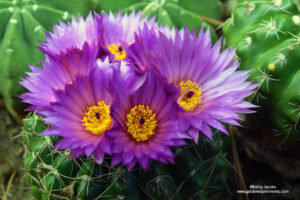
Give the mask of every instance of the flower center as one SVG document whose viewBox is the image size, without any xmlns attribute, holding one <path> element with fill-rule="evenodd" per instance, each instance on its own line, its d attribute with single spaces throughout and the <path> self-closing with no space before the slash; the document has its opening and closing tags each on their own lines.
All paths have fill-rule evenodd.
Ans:
<svg viewBox="0 0 300 200">
<path fill-rule="evenodd" d="M 92 133 L 92 134 L 97 135 L 103 135 L 105 131 L 111 128 L 112 124 L 112 119 L 110 115 L 110 105 L 108 105 L 103 101 L 101 101 L 97 103 L 97 106 L 93 106 L 87 107 L 88 112 L 85 113 L 85 116 L 82 121 L 84 126 L 86 127 L 84 128 Z"/>
<path fill-rule="evenodd" d="M 180 106 L 184 109 L 189 112 L 194 110 L 199 103 L 201 102 L 202 98 L 202 93 L 201 86 L 197 83 L 196 83 L 189 80 L 185 81 L 181 81 L 178 87 L 180 86 L 181 90 L 180 91 L 180 96 L 177 101 Z"/>
<path fill-rule="evenodd" d="M 106 46 L 110 52 L 114 55 L 115 55 L 114 60 L 124 60 L 126 57 L 126 53 L 120 45 L 112 44 L 110 45 L 108 45 Z"/>
<path fill-rule="evenodd" d="M 139 105 L 132 107 L 129 114 L 127 114 L 127 119 L 126 123 L 127 127 L 127 131 L 131 136 L 134 139 L 138 142 L 141 142 L 149 140 L 155 133 L 155 130 L 157 126 L 157 122 L 155 118 L 156 114 L 154 114 L 152 110 L 150 110 L 148 106 L 140 105 Z"/>
</svg>

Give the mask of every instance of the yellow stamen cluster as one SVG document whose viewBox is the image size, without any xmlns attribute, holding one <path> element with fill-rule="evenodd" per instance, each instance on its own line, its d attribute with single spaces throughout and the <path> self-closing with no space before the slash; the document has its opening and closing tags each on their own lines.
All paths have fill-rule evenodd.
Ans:
<svg viewBox="0 0 300 200">
<path fill-rule="evenodd" d="M 112 44 L 110 45 L 108 45 L 106 46 L 110 52 L 114 55 L 115 55 L 114 60 L 124 60 L 126 57 L 126 52 L 122 49 L 120 45 Z"/>
<path fill-rule="evenodd" d="M 194 110 L 199 103 L 201 102 L 202 98 L 202 93 L 201 86 L 197 83 L 188 80 L 186 81 L 181 81 L 178 87 L 182 88 L 181 89 L 180 96 L 178 99 L 178 104 L 184 109 L 189 112 Z"/>
<path fill-rule="evenodd" d="M 105 131 L 111 128 L 112 124 L 112 119 L 110 115 L 110 105 L 108 105 L 103 101 L 101 101 L 97 103 L 97 106 L 93 106 L 87 107 L 88 112 L 85 113 L 85 116 L 82 121 L 84 126 L 86 127 L 84 128 L 92 133 L 92 134 L 97 135 L 103 135 Z"/>
<path fill-rule="evenodd" d="M 155 118 L 156 114 L 151 111 L 148 106 L 140 105 L 139 105 L 132 107 L 129 114 L 127 114 L 127 119 L 126 123 L 127 127 L 127 131 L 137 142 L 141 142 L 149 140 L 155 133 L 157 125 L 157 122 Z"/>
</svg>

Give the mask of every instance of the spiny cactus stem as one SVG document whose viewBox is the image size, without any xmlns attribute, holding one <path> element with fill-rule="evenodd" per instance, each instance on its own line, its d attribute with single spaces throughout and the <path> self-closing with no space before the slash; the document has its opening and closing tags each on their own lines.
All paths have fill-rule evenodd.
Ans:
<svg viewBox="0 0 300 200">
<path fill-rule="evenodd" d="M 85 175 L 84 175 L 80 177 L 85 183 L 90 183 L 92 180 L 91 176 Z"/>
<path fill-rule="evenodd" d="M 113 183 L 108 186 L 96 199 L 98 199 L 102 197 L 112 186 L 116 183 L 121 176 L 121 173 L 119 173 L 117 178 L 113 181 Z"/>
<path fill-rule="evenodd" d="M 63 188 L 63 192 L 67 194 L 69 197 L 73 197 L 74 195 L 74 186 L 76 181 L 72 181 L 71 184 Z"/>
<path fill-rule="evenodd" d="M 27 133 L 33 134 L 37 133 L 35 132 L 38 120 L 40 117 L 36 114 L 36 110 L 35 112 L 32 113 L 34 114 L 30 113 L 29 113 L 28 117 L 29 116 L 33 115 L 34 117 L 34 119 L 28 118 L 26 118 L 22 120 L 22 121 L 24 125 L 26 121 L 30 121 L 34 120 L 34 123 L 31 128 L 26 127 L 30 130 L 28 131 L 32 131 L 33 132 L 29 132 Z"/>
<path fill-rule="evenodd" d="M 194 169 L 190 172 L 189 177 L 192 177 L 197 171 L 198 170 Z"/>
<path fill-rule="evenodd" d="M 122 195 L 117 195 L 117 200 L 123 200 L 127 197 L 126 196 Z"/>
<path fill-rule="evenodd" d="M 165 181 L 164 180 L 164 179 L 168 179 L 167 178 L 171 180 L 172 180 L 172 177 L 169 175 L 160 175 L 153 178 L 153 179 L 148 182 L 147 182 L 146 186 L 146 190 L 149 191 L 150 191 L 150 189 L 153 185 L 154 184 L 158 187 L 156 188 L 160 188 L 165 191 L 167 190 Z"/>
<path fill-rule="evenodd" d="M 236 169 L 235 168 L 232 164 L 223 154 L 219 154 L 220 157 L 224 160 L 225 160 L 225 161 L 232 169 Z"/>
<path fill-rule="evenodd" d="M 89 185 L 90 182 L 89 182 L 87 177 L 81 177 L 84 181 L 84 185 L 87 186 L 85 185 Z M 79 192 L 78 192 L 77 196 L 79 196 L 79 194 L 81 194 L 83 192 L 84 188 L 83 186 Z M 86 176 L 85 174 L 84 176 Z"/>
<path fill-rule="evenodd" d="M 53 147 L 52 140 L 51 142 L 50 136 L 45 136 L 46 141 L 45 144 L 50 145 L 48 146 Z"/>
<path fill-rule="evenodd" d="M 202 163 L 202 161 L 201 156 L 200 156 L 196 147 L 194 143 L 192 144 L 194 151 L 195 151 L 198 158 Z"/>
<path fill-rule="evenodd" d="M 200 184 L 199 188 L 192 187 L 192 196 L 198 197 L 199 191 L 203 192 L 207 195 L 202 189 L 204 182 L 213 169 L 215 172 L 219 168 L 210 165 L 216 165 L 214 161 L 215 155 L 212 159 L 210 155 L 206 161 L 206 156 L 200 156 L 204 153 L 211 150 L 218 155 L 222 151 L 218 149 L 223 145 L 219 142 L 217 144 L 202 139 L 198 147 L 183 148 L 183 155 L 191 153 L 195 158 L 195 163 L 186 167 L 194 166 L 192 171 L 183 171 L 184 174 L 179 174 L 181 186 L 177 190 L 177 184 L 173 178 L 169 169 L 156 163 L 150 163 L 153 165 L 151 172 L 135 176 L 136 172 L 130 173 L 122 166 L 111 168 L 106 161 L 99 166 L 93 158 L 87 158 L 81 157 L 74 159 L 69 157 L 70 151 L 59 151 L 51 152 L 51 148 L 55 143 L 55 139 L 48 136 L 39 135 L 46 127 L 40 117 L 28 116 L 33 121 L 25 121 L 27 122 L 22 131 L 22 138 L 25 142 L 25 147 L 27 147 L 26 154 L 25 168 L 27 173 L 26 179 L 33 185 L 31 189 L 36 198 L 41 199 L 64 199 L 68 200 L 73 199 L 127 199 L 133 197 L 133 199 L 149 199 L 154 200 L 163 197 L 174 200 L 182 197 L 180 196 L 185 194 L 185 189 L 190 181 Z M 222 166 L 220 176 L 217 175 L 215 180 L 211 177 L 207 180 L 209 185 L 207 188 L 216 188 L 216 185 L 210 185 L 213 179 L 222 184 L 225 180 L 226 176 Z M 139 168 L 136 169 L 138 173 L 142 173 Z M 202 176 L 202 172 L 205 172 L 205 177 Z M 194 156 L 195 150 L 198 156 Z M 30 133 L 25 133 L 30 129 Z M 24 137 L 28 135 L 28 140 Z M 219 137 L 214 136 L 216 140 Z"/>
<path fill-rule="evenodd" d="M 139 181 L 136 176 L 134 176 L 132 177 L 136 180 L 134 181 L 137 181 L 138 184 L 137 184 L 142 191 L 152 200 L 157 200 L 153 198 L 148 192 L 139 182 Z"/>
<path fill-rule="evenodd" d="M 200 169 L 201 166 L 205 164 L 210 162 L 211 161 L 216 159 L 218 155 L 217 155 L 215 156 L 214 156 L 202 162 L 200 163 L 202 164 L 200 164 L 195 168 L 196 172 Z"/>
<path fill-rule="evenodd" d="M 171 197 L 170 200 L 173 199 L 176 194 L 179 193 L 179 192 L 187 180 L 193 176 L 200 168 L 202 165 L 208 162 L 209 162 L 214 159 L 215 161 L 217 157 L 218 156 L 215 156 L 211 158 L 204 161 L 194 169 L 193 169 L 187 177 L 181 182 L 176 191 Z M 214 171 L 212 170 L 211 169 L 210 175 L 211 177 L 211 173 Z M 208 181 L 210 178 L 209 176 Z M 206 185 L 208 182 L 207 180 Z"/>
<path fill-rule="evenodd" d="M 184 151 L 182 148 L 177 148 L 175 151 L 174 155 L 175 157 L 179 155 L 180 153 Z"/>
<path fill-rule="evenodd" d="M 46 147 L 47 149 L 47 145 L 50 145 L 50 147 L 54 147 L 53 146 L 51 141 L 47 141 L 47 139 L 46 139 L 42 146 L 37 153 L 39 154 L 45 150 Z M 51 151 L 50 155 L 53 154 Z"/>
<path fill-rule="evenodd" d="M 177 193 L 179 193 L 179 192 L 185 183 L 191 176 L 192 172 L 180 183 L 180 184 L 177 189 L 172 195 L 170 199 L 171 200 L 174 198 Z M 193 169 L 192 171 L 194 171 Z"/>
<path fill-rule="evenodd" d="M 261 70 L 262 69 L 259 69 L 260 71 L 263 75 L 263 79 L 260 83 L 260 84 L 255 90 L 255 91 L 249 100 L 249 102 L 253 102 L 254 98 L 258 96 L 257 95 L 259 94 L 259 91 L 265 81 L 267 80 L 268 76 L 264 75 L 266 74 L 266 72 Z"/>
<path fill-rule="evenodd" d="M 288 45 L 288 46 L 281 49 L 279 50 L 290 49 L 288 50 L 293 51 L 295 46 L 296 46 L 300 45 L 300 37 L 297 36 L 290 32 L 288 32 L 286 33 L 290 35 L 294 38 L 289 39 L 289 41 L 293 41 L 294 43 L 290 45 Z"/>
<path fill-rule="evenodd" d="M 155 183 L 157 183 L 162 182 L 164 178 L 170 178 L 170 176 L 168 175 L 162 175 L 164 176 L 160 175 L 154 178 Z"/>
<path fill-rule="evenodd" d="M 35 183 L 40 183 L 40 180 L 39 180 L 35 177 L 28 171 L 26 171 L 27 175 L 31 177 L 30 178 L 34 180 Z M 36 171 L 36 169 L 33 170 Z M 39 173 L 41 172 L 36 172 Z M 39 176 L 39 178 L 40 178 L 40 177 Z"/>
<path fill-rule="evenodd" d="M 217 160 L 218 157 L 216 155 L 214 160 L 214 162 L 213 160 L 210 170 L 209 168 L 210 172 L 209 175 L 205 182 L 204 189 L 207 187 L 208 183 L 211 178 L 216 165 L 215 164 Z"/>
<path fill-rule="evenodd" d="M 51 174 L 51 173 L 55 175 L 55 176 L 59 176 L 59 173 L 57 169 L 50 165 L 48 165 L 44 163 L 40 163 L 40 167 L 43 169 L 45 169 L 49 170 L 49 173 L 47 174 Z"/>
<path fill-rule="evenodd" d="M 50 200 L 51 196 L 52 197 L 56 199 L 58 199 L 69 200 L 69 199 L 63 196 L 58 195 L 56 194 L 50 192 L 52 191 L 47 191 L 45 192 L 49 195 L 47 195 L 47 200 Z"/>
</svg>

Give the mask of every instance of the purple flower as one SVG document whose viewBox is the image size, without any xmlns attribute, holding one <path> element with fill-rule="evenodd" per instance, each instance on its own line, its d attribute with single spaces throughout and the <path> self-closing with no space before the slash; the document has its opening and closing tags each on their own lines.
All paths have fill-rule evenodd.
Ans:
<svg viewBox="0 0 300 200">
<path fill-rule="evenodd" d="M 127 45 L 134 43 L 134 34 L 138 29 L 143 27 L 145 23 L 149 27 L 155 26 L 155 18 L 147 19 L 142 17 L 141 11 L 136 14 L 134 11 L 128 15 L 126 12 L 123 16 L 121 11 L 119 10 L 115 17 L 111 12 L 107 15 L 104 11 L 102 14 L 103 20 L 103 45 L 106 46 L 113 60 L 123 60 L 127 58 L 126 53 L 124 50 L 123 45 Z M 123 44 L 121 46 L 121 41 Z"/>
<path fill-rule="evenodd" d="M 55 145 L 54 150 L 63 149 L 71 149 L 70 157 L 77 157 L 84 154 L 88 157 L 93 153 L 95 160 L 99 163 L 103 162 L 104 153 L 111 154 L 111 143 L 109 138 L 107 135 L 110 129 L 114 127 L 114 121 L 111 116 L 110 109 L 112 101 L 112 97 L 108 90 L 112 74 L 110 71 L 102 69 L 94 69 L 89 75 L 78 77 L 70 84 L 66 86 L 65 90 L 55 91 L 56 102 L 51 104 L 50 109 L 43 111 L 45 123 L 52 125 L 41 134 L 46 135 L 51 135 L 63 137 Z"/>
<path fill-rule="evenodd" d="M 238 61 L 233 58 L 235 50 L 225 50 L 220 53 L 221 45 L 221 39 L 212 46 L 209 29 L 205 32 L 201 29 L 198 37 L 193 30 L 192 35 L 186 27 L 183 33 L 177 31 L 175 35 L 171 37 L 167 36 L 162 33 L 157 34 L 155 31 L 145 28 L 136 35 L 136 42 L 127 49 L 129 59 L 131 59 L 135 66 L 139 67 L 135 69 L 141 73 L 148 71 L 154 71 L 169 83 L 178 89 L 177 104 L 177 121 L 181 131 L 186 132 L 188 136 L 196 142 L 198 141 L 198 130 L 211 140 L 213 135 L 210 126 L 215 128 L 227 134 L 227 131 L 221 122 L 237 125 L 240 124 L 236 121 L 242 118 L 236 113 L 251 113 L 250 108 L 257 107 L 243 99 L 251 94 L 257 85 L 245 81 L 249 75 L 249 71 L 236 71 L 239 65 Z"/>
<path fill-rule="evenodd" d="M 133 10 L 130 14 L 125 13 L 124 16 L 119 9 L 115 17 L 110 11 L 108 15 L 103 11 L 101 15 L 103 23 L 103 40 L 101 44 L 101 50 L 100 57 L 109 57 L 110 62 L 115 63 L 120 63 L 120 72 L 128 82 L 134 81 L 137 73 L 128 66 L 131 64 L 127 57 L 125 49 L 135 42 L 135 38 L 134 36 L 137 30 L 141 29 L 146 25 L 153 28 L 158 29 L 158 25 L 155 23 L 155 19 L 154 17 L 150 19 L 146 18 L 142 18 L 142 12 L 135 13 Z"/>
<path fill-rule="evenodd" d="M 96 12 L 94 18 L 91 12 L 86 19 L 85 21 L 82 16 L 78 16 L 77 20 L 73 17 L 72 21 L 67 24 L 60 22 L 60 24 L 53 27 L 53 33 L 46 33 L 45 37 L 46 41 L 41 43 L 40 50 L 45 54 L 54 56 L 59 54 L 66 53 L 70 49 L 75 48 L 82 49 L 86 42 L 91 48 L 97 47 L 103 40 L 103 32 L 102 19 Z"/>
<path fill-rule="evenodd" d="M 84 44 L 88 44 L 91 49 L 97 49 L 96 56 L 92 59 L 103 61 L 108 57 L 110 62 L 119 62 L 121 67 L 121 73 L 126 75 L 134 72 L 128 66 L 126 53 L 123 48 L 127 47 L 134 42 L 134 34 L 138 29 L 143 27 L 145 24 L 149 26 L 159 28 L 155 22 L 155 18 L 148 19 L 146 18 L 142 18 L 141 12 L 136 14 L 134 10 L 129 16 L 126 12 L 123 16 L 119 9 L 115 17 L 111 12 L 107 15 L 104 11 L 100 16 L 94 12 L 94 17 L 91 12 L 85 21 L 80 15 L 77 20 L 73 17 L 72 21 L 67 24 L 61 22 L 53 28 L 53 33 L 48 33 L 45 35 L 46 41 L 41 43 L 40 50 L 47 56 L 55 57 L 62 54 L 66 54 L 74 48 L 83 49 Z"/>
<path fill-rule="evenodd" d="M 170 93 L 162 81 L 150 73 L 144 76 L 137 85 L 139 85 L 138 89 L 134 90 L 131 89 L 121 76 L 114 74 L 113 83 L 114 93 L 116 94 L 116 98 L 112 106 L 112 116 L 118 125 L 118 127 L 111 131 L 109 134 L 112 139 L 112 153 L 113 153 L 111 165 L 114 166 L 121 162 L 131 170 L 138 161 L 145 170 L 150 166 L 150 159 L 157 160 L 164 163 L 173 162 L 174 157 L 170 147 L 184 145 L 186 143 L 183 141 L 184 135 L 180 133 L 177 124 L 174 120 L 175 102 L 175 93 Z"/>
<path fill-rule="evenodd" d="M 76 48 L 70 50 L 64 54 L 56 55 L 55 57 L 51 56 L 46 56 L 46 61 L 41 61 L 43 68 L 36 67 L 34 66 L 30 66 L 32 72 L 28 72 L 28 77 L 22 79 L 21 84 L 29 90 L 25 93 L 19 96 L 25 102 L 32 105 L 26 110 L 43 110 L 49 107 L 51 102 L 56 102 L 57 98 L 54 94 L 54 90 L 63 90 L 65 87 L 73 82 L 77 76 L 88 75 L 90 71 L 97 67 L 96 56 L 97 58 L 97 49 L 91 49 L 86 42 L 81 50 Z"/>
<path fill-rule="evenodd" d="M 41 43 L 40 50 L 45 54 L 54 56 L 62 53 L 66 53 L 70 48 L 82 48 L 84 43 L 88 43 L 92 48 L 96 46 L 99 50 L 99 58 L 103 59 L 109 54 L 112 60 L 122 60 L 126 59 L 126 53 L 121 46 L 121 41 L 127 45 L 134 43 L 134 33 L 145 24 L 150 27 L 154 26 L 158 28 L 155 22 L 155 18 L 148 19 L 146 18 L 142 18 L 141 12 L 136 14 L 134 10 L 129 16 L 126 12 L 123 16 L 119 9 L 115 17 L 111 12 L 107 15 L 104 11 L 100 16 L 94 12 L 94 18 L 91 12 L 85 21 L 80 15 L 77 20 L 73 17 L 71 23 L 65 24 L 62 22 L 54 27 L 53 33 L 47 33 L 45 37 L 47 41 Z"/>
</svg>

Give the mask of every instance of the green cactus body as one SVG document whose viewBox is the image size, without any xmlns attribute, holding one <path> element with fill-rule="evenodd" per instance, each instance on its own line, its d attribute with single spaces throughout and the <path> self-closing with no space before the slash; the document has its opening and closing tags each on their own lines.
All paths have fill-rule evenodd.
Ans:
<svg viewBox="0 0 300 200">
<path fill-rule="evenodd" d="M 75 183 L 75 190 L 76 196 L 80 198 L 81 199 L 93 199 L 95 198 L 102 193 L 103 193 L 105 185 L 104 184 L 105 172 L 104 168 L 98 165 L 96 165 L 94 161 L 90 160 L 84 162 L 80 165 L 80 169 L 78 172 L 76 177 L 77 179 Z M 99 179 L 96 179 L 92 177 L 99 177 Z"/>
<path fill-rule="evenodd" d="M 254 95 L 252 100 L 261 107 L 258 114 L 259 123 L 267 124 L 269 127 L 277 129 L 286 136 L 294 135 L 299 136 L 299 128 L 298 124 L 300 115 L 300 98 L 299 94 L 300 88 L 300 56 L 300 36 L 299 32 L 300 22 L 300 15 L 297 7 L 292 0 L 282 0 L 264 1 L 246 0 L 248 1 L 239 0 L 231 18 L 223 25 L 223 32 L 225 36 L 226 44 L 231 47 L 237 47 L 237 53 L 241 63 L 240 68 L 244 70 L 252 70 L 250 78 L 261 85 Z"/>
<path fill-rule="evenodd" d="M 20 78 L 25 76 L 25 71 L 29 71 L 28 64 L 39 66 L 40 64 L 40 60 L 43 56 L 36 47 L 39 45 L 39 41 L 44 40 L 44 31 L 48 31 L 52 29 L 53 24 L 57 24 L 61 20 L 65 21 L 71 19 L 71 15 L 80 13 L 84 16 L 86 16 L 93 5 L 91 2 L 76 0 L 68 0 L 64 1 L 58 0 L 0 0 L 0 58 L 1 62 L 0 67 L 0 93 L 3 97 L 7 108 L 16 119 L 19 119 L 18 114 L 24 109 L 24 105 L 20 103 L 20 99 L 16 96 L 24 92 L 24 88 L 19 84 Z"/>
<path fill-rule="evenodd" d="M 202 1 L 194 0 L 147 0 L 143 1 L 137 0 L 131 0 L 125 1 L 121 0 L 117 0 L 109 2 L 105 0 L 99 0 L 98 3 L 99 10 L 109 11 L 116 12 L 119 8 L 124 12 L 141 11 L 144 17 L 152 17 L 156 16 L 156 21 L 163 25 L 168 25 L 172 27 L 182 28 L 186 26 L 191 27 L 197 32 L 200 30 L 201 26 L 212 29 L 211 22 L 218 23 L 218 20 L 221 16 L 221 3 L 217 0 L 200 0 Z M 213 41 L 217 38 L 215 33 L 211 30 Z M 201 4 L 202 6 L 198 6 Z"/>
<path fill-rule="evenodd" d="M 193 145 L 186 150 L 179 154 L 176 158 L 176 162 L 181 163 L 186 163 L 184 167 L 181 165 L 176 165 L 170 169 L 176 182 L 179 182 L 179 180 L 186 180 L 188 184 L 185 184 L 182 189 L 182 196 L 190 196 L 191 199 L 206 199 L 215 195 L 219 198 L 224 194 L 222 190 L 219 186 L 226 184 L 227 171 L 228 167 L 228 162 L 226 159 L 226 154 L 222 151 L 226 152 L 230 149 L 231 139 L 230 137 L 220 139 L 217 133 L 214 138 L 215 142 L 213 142 L 205 138 L 200 138 L 199 145 Z"/>
<path fill-rule="evenodd" d="M 123 173 L 114 173 L 114 175 L 109 179 L 107 183 L 105 195 L 103 199 L 107 200 L 114 199 L 125 199 L 138 200 L 140 199 L 138 191 L 138 187 L 134 175 L 133 175 L 129 173 L 121 174 Z"/>
<path fill-rule="evenodd" d="M 228 139 L 218 138 L 222 135 L 215 134 L 216 143 L 201 137 L 199 145 L 191 146 L 177 149 L 175 153 L 176 157 L 175 161 L 175 165 L 167 165 L 162 163 L 154 162 L 148 170 L 144 171 L 137 167 L 129 172 L 120 165 L 116 167 L 112 168 L 107 164 L 110 158 L 106 158 L 104 162 L 100 165 L 91 158 L 80 157 L 75 159 L 69 158 L 69 151 L 52 151 L 53 147 L 59 138 L 40 135 L 38 135 L 48 127 L 43 122 L 41 117 L 33 113 L 23 120 L 24 126 L 22 132 L 22 138 L 24 142 L 26 151 L 25 160 L 26 179 L 31 185 L 31 190 L 33 197 L 39 200 L 48 200 L 65 199 L 71 200 L 80 199 L 84 200 L 107 199 L 151 200 L 155 199 L 167 200 L 171 199 L 178 200 L 190 198 L 193 199 L 207 199 L 217 194 L 220 196 L 226 196 L 225 184 L 227 180 L 227 174 L 226 172 L 228 167 L 224 150 L 228 149 L 229 145 L 222 142 L 231 139 L 223 135 Z"/>
<path fill-rule="evenodd" d="M 143 185 L 145 185 L 146 192 L 150 194 L 155 199 L 170 199 L 171 197 L 175 200 L 181 199 L 180 198 L 180 193 L 175 193 L 177 189 L 177 186 L 170 172 L 164 164 L 158 163 L 154 163 L 150 169 L 142 173 L 140 179 Z"/>
</svg>

